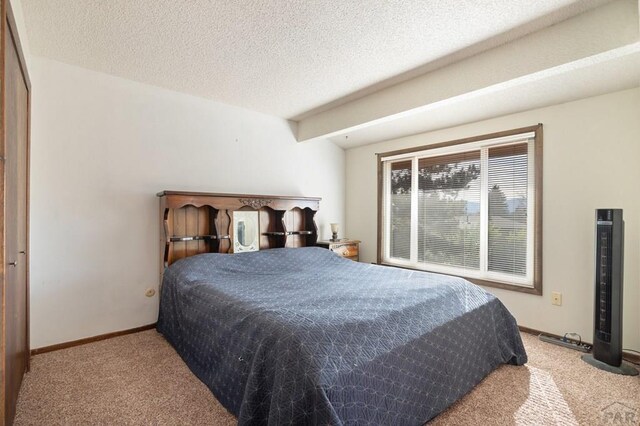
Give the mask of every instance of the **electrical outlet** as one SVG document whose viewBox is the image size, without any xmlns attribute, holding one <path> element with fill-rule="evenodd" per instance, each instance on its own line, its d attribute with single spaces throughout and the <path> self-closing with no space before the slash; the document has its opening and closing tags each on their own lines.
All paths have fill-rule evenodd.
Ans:
<svg viewBox="0 0 640 426">
<path fill-rule="evenodd" d="M 558 292 L 552 292 L 552 304 L 554 305 L 561 306 L 562 304 L 562 293 Z"/>
<path fill-rule="evenodd" d="M 146 289 L 145 295 L 148 297 L 153 297 L 155 294 L 155 290 L 153 288 L 150 288 Z"/>
</svg>

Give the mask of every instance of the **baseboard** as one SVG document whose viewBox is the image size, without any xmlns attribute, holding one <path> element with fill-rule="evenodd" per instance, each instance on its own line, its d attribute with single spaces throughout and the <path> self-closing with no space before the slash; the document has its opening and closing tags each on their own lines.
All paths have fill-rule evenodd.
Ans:
<svg viewBox="0 0 640 426">
<path fill-rule="evenodd" d="M 558 338 L 564 337 L 555 334 L 542 331 L 518 325 L 519 331 L 523 332 L 536 335 L 543 334 L 547 336 Z M 628 352 L 623 352 L 623 359 L 629 362 L 636 364 L 640 364 L 640 355 Z M 584 341 L 582 342 L 592 345 L 592 343 Z"/>
<path fill-rule="evenodd" d="M 49 346 L 34 349 L 30 352 L 32 356 L 35 355 L 54 351 L 90 343 L 124 335 L 131 334 L 152 329 L 156 327 L 156 323 L 120 331 L 109 333 L 73 341 L 61 343 Z M 535 335 L 544 334 L 552 337 L 561 338 L 563 337 L 552 333 L 545 332 L 527 327 L 518 325 L 519 331 Z M 628 352 L 623 352 L 623 358 L 626 360 L 635 364 L 640 364 L 640 355 Z M 584 342 L 590 344 L 590 342 Z"/>
<path fill-rule="evenodd" d="M 30 352 L 31 356 L 49 352 L 55 351 L 72 347 L 86 344 L 124 335 L 135 333 L 152 329 L 156 327 L 156 323 L 125 330 L 118 331 L 91 337 L 81 339 L 33 349 Z"/>
</svg>

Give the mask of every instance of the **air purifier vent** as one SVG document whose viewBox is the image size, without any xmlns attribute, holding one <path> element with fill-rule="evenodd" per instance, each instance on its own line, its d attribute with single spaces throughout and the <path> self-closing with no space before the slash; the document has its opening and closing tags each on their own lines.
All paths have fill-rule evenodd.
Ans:
<svg viewBox="0 0 640 426">
<path fill-rule="evenodd" d="M 620 374 L 637 374 L 637 370 L 622 364 L 622 319 L 623 297 L 623 273 L 624 227 L 622 209 L 596 209 L 595 255 L 595 287 L 594 320 L 594 335 L 593 354 L 583 356 L 584 360 L 599 368 Z"/>
</svg>

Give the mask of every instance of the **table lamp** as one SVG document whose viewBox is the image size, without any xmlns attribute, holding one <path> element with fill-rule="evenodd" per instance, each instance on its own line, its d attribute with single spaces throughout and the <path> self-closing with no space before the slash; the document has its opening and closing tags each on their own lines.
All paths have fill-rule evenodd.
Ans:
<svg viewBox="0 0 640 426">
<path fill-rule="evenodd" d="M 337 223 L 332 223 L 330 224 L 332 235 L 331 241 L 336 242 L 334 241 L 338 241 L 338 234 L 339 224 Z"/>
</svg>

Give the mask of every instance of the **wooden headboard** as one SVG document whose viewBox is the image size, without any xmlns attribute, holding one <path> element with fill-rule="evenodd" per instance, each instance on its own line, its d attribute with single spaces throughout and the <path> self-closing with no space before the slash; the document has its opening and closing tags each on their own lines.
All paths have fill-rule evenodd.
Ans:
<svg viewBox="0 0 640 426">
<path fill-rule="evenodd" d="M 231 248 L 230 237 L 233 211 L 244 210 L 255 210 L 259 212 L 260 250 L 271 248 L 313 246 L 317 240 L 317 228 L 314 217 L 319 207 L 320 198 L 237 194 L 230 194 L 172 191 L 165 190 L 157 194 L 160 199 L 160 234 L 161 280 L 165 268 L 179 259 L 202 253 L 229 253 Z"/>
</svg>

